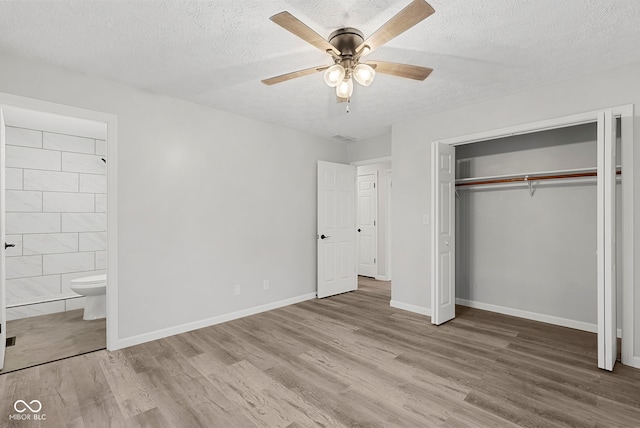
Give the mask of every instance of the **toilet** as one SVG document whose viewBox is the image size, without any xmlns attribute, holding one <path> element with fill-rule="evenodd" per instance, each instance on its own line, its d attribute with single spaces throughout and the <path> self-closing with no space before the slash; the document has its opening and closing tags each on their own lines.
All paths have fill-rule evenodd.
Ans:
<svg viewBox="0 0 640 428">
<path fill-rule="evenodd" d="M 92 320 L 104 318 L 106 317 L 106 274 L 84 277 L 71 280 L 71 290 L 78 294 L 85 296 L 85 303 L 83 319 L 86 320 Z"/>
</svg>

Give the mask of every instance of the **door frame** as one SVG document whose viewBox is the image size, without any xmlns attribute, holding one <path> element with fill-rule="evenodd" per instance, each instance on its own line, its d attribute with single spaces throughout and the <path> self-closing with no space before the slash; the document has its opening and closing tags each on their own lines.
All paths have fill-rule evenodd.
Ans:
<svg viewBox="0 0 640 428">
<path fill-rule="evenodd" d="M 455 146 L 497 139 L 505 137 L 561 128 L 583 124 L 597 122 L 599 113 L 605 110 L 612 110 L 614 117 L 621 117 L 621 139 L 622 193 L 622 231 L 621 260 L 623 264 L 622 275 L 622 345 L 621 358 L 624 365 L 635 366 L 634 355 L 634 276 L 635 272 L 634 265 L 634 177 L 633 165 L 634 161 L 633 133 L 634 105 L 628 104 L 582 113 L 482 132 L 441 140 L 436 142 Z"/>
<path fill-rule="evenodd" d="M 378 213 L 379 209 L 378 200 L 378 171 L 370 172 L 359 174 L 356 166 L 356 198 L 357 202 L 356 213 L 356 227 L 359 227 L 360 211 L 360 190 L 358 180 L 359 177 L 363 176 L 372 175 L 374 178 L 374 192 L 373 190 L 374 198 L 374 224 L 375 222 L 374 231 L 374 260 L 375 273 L 373 277 L 375 279 L 379 279 L 378 258 L 378 247 L 379 235 L 378 230 L 379 224 Z M 360 237 L 360 233 L 356 233 L 356 259 L 357 275 L 360 275 L 359 269 Z"/>
<path fill-rule="evenodd" d="M 385 276 L 377 275 L 375 279 L 383 281 L 392 281 L 391 276 L 391 261 L 392 253 L 391 242 L 392 238 L 391 219 L 392 204 L 391 191 L 391 186 L 387 178 L 391 175 L 393 168 L 393 161 L 392 156 L 387 156 L 385 157 L 376 158 L 360 161 L 355 161 L 348 163 L 351 165 L 356 167 L 391 162 L 391 168 L 385 169 L 387 181 L 386 183 L 387 189 L 387 209 L 386 232 L 385 237 L 386 241 L 385 250 Z M 379 242 L 379 226 L 376 229 L 376 242 Z M 376 198 L 376 204 L 380 203 Z M 394 287 L 392 283 L 390 287 Z"/>
<path fill-rule="evenodd" d="M 107 159 L 107 278 L 106 303 L 106 349 L 111 350 L 119 349 L 118 339 L 118 232 L 117 177 L 117 115 L 76 107 L 0 92 L 0 109 L 4 111 L 14 108 L 18 108 L 71 117 L 103 123 L 106 125 Z"/>
<path fill-rule="evenodd" d="M 385 270 L 385 281 L 392 281 L 391 258 L 391 212 L 392 190 L 392 179 L 393 181 L 392 172 L 394 171 L 390 168 L 385 170 L 387 191 L 387 208 L 386 229 L 385 262 L 386 263 Z"/>
</svg>

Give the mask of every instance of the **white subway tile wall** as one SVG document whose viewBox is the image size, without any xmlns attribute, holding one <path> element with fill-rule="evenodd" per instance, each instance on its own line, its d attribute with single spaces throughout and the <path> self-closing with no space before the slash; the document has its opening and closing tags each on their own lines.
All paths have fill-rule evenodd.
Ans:
<svg viewBox="0 0 640 428">
<path fill-rule="evenodd" d="M 7 300 L 16 303 L 24 303 L 37 302 L 42 298 L 55 297 L 60 293 L 61 287 L 61 279 L 60 275 L 51 275 L 45 276 L 11 279 L 6 281 L 6 296 Z"/>
<path fill-rule="evenodd" d="M 95 268 L 95 254 L 92 252 L 79 252 L 75 253 L 66 253 L 42 255 L 42 273 L 46 275 L 90 271 Z"/>
<path fill-rule="evenodd" d="M 23 190 L 23 169 L 19 168 L 5 168 L 5 188 L 8 190 Z"/>
<path fill-rule="evenodd" d="M 38 148 L 43 148 L 43 133 L 39 131 L 28 129 L 12 127 L 7 127 L 5 135 L 7 140 L 11 140 L 13 145 L 18 146 Z"/>
<path fill-rule="evenodd" d="M 7 242 L 16 245 L 6 250 L 7 284 L 7 318 L 15 319 L 82 308 L 84 300 L 69 289 L 70 281 L 76 278 L 104 273 L 106 268 L 106 166 L 102 159 L 106 154 L 106 141 L 14 127 L 6 127 L 6 220 Z"/>
<path fill-rule="evenodd" d="M 45 212 L 83 212 L 94 212 L 95 206 L 95 198 L 93 194 L 68 193 L 64 192 L 47 192 L 43 194 L 42 203 L 42 207 Z"/>
<path fill-rule="evenodd" d="M 66 305 L 65 301 L 52 301 L 50 302 L 29 305 L 25 306 L 8 307 L 6 311 L 7 320 L 12 320 L 31 317 L 48 314 L 56 313 L 65 311 Z"/>
<path fill-rule="evenodd" d="M 95 254 L 95 263 L 96 269 L 106 269 L 107 259 L 106 255 L 106 251 L 96 251 Z"/>
<path fill-rule="evenodd" d="M 79 242 L 77 233 L 49 233 L 47 234 L 24 234 L 22 242 L 24 255 L 51 254 L 73 252 L 79 252 Z"/>
<path fill-rule="evenodd" d="M 106 219 L 106 215 L 103 213 L 62 213 L 62 232 L 81 232 L 102 231 L 105 229 Z"/>
<path fill-rule="evenodd" d="M 79 179 L 78 174 L 74 173 L 58 172 L 35 170 L 25 169 L 23 173 L 23 190 L 36 190 L 56 192 L 78 192 L 78 185 Z"/>
<path fill-rule="evenodd" d="M 6 158 L 5 163 L 7 167 L 36 169 L 45 170 L 60 170 L 61 164 L 61 152 L 28 147 L 14 146 L 7 144 L 6 147 Z"/>
<path fill-rule="evenodd" d="M 79 174 L 79 191 L 82 193 L 87 193 L 102 194 L 106 193 L 106 176 L 102 175 L 88 174 Z"/>
</svg>

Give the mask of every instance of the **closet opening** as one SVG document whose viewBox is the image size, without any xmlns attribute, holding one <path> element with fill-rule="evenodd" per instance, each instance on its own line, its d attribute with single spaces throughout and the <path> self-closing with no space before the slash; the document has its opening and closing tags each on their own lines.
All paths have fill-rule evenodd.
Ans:
<svg viewBox="0 0 640 428">
<path fill-rule="evenodd" d="M 617 356 L 616 337 L 622 337 L 622 360 L 627 365 L 632 357 L 633 327 L 632 319 L 633 279 L 628 250 L 632 222 L 631 195 L 632 177 L 625 176 L 632 160 L 632 110 L 631 106 L 615 111 L 597 112 L 433 143 L 432 209 L 433 221 L 432 246 L 432 323 L 439 324 L 453 317 L 455 304 L 472 307 L 597 333 L 598 366 L 611 370 Z"/>
</svg>

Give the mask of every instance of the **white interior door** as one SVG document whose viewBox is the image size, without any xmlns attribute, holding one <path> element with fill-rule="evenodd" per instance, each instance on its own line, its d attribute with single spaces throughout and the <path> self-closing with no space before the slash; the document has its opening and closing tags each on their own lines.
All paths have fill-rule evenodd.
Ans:
<svg viewBox="0 0 640 428">
<path fill-rule="evenodd" d="M 317 201 L 317 297 L 321 298 L 358 289 L 357 288 L 356 261 L 356 170 L 355 166 L 318 161 Z"/>
<path fill-rule="evenodd" d="M 5 281 L 6 271 L 4 245 L 5 241 L 5 151 L 5 123 L 2 109 L 0 107 L 0 245 L 3 246 L 0 252 L 0 370 L 4 367 L 5 350 L 6 342 L 6 302 L 5 289 L 6 285 Z"/>
<path fill-rule="evenodd" d="M 598 345 L 598 367 L 607 370 L 613 370 L 617 356 L 617 331 L 616 290 L 617 286 L 616 269 L 616 127 L 616 119 L 610 110 L 598 114 L 598 161 L 597 194 L 597 268 L 598 279 L 597 283 Z"/>
<path fill-rule="evenodd" d="M 434 142 L 432 146 L 432 229 L 432 260 L 431 293 L 432 323 L 438 325 L 455 318 L 455 148 L 451 145 Z"/>
<path fill-rule="evenodd" d="M 357 180 L 357 250 L 358 262 L 357 273 L 362 276 L 373 277 L 377 277 L 377 174 L 358 175 Z"/>
</svg>

